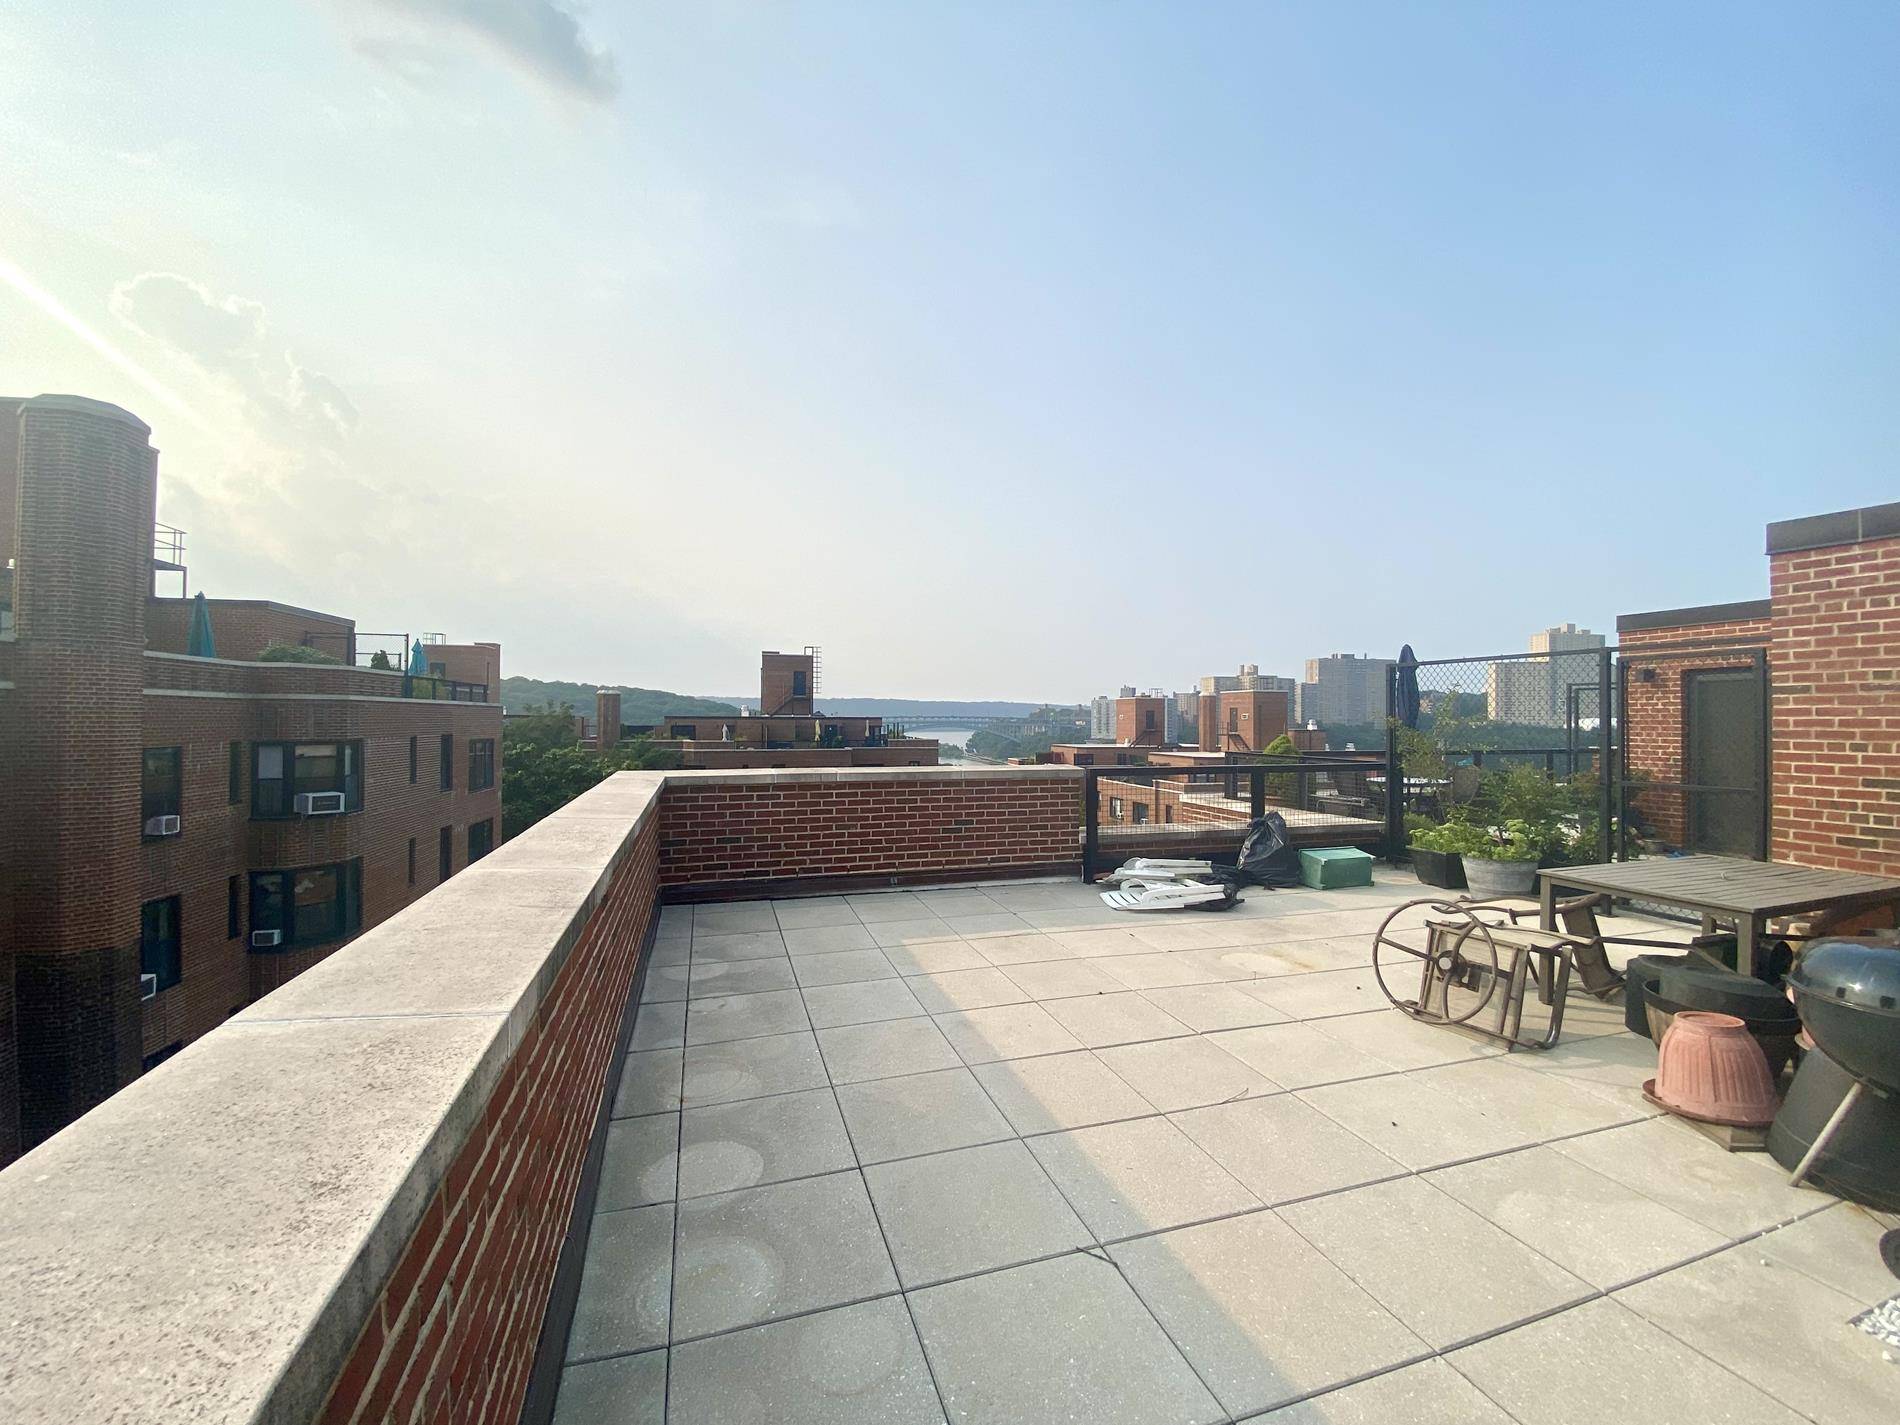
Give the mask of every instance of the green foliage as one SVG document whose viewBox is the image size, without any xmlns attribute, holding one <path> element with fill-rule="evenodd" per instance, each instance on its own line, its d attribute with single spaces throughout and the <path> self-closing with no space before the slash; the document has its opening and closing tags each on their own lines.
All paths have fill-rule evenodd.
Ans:
<svg viewBox="0 0 1900 1425">
<path fill-rule="evenodd" d="M 1267 797 L 1282 804 L 1291 804 L 1297 793 L 1297 777 L 1291 772 L 1270 774 L 1264 779 Z M 1269 742 L 1262 754 L 1264 758 L 1298 760 L 1300 753 L 1288 734 L 1282 733 Z"/>
<path fill-rule="evenodd" d="M 368 666 L 373 670 L 382 671 L 396 671 L 388 653 L 383 650 L 375 650 Z"/>
<path fill-rule="evenodd" d="M 1440 825 L 1426 824 L 1412 828 L 1409 840 L 1414 848 L 1450 854 L 1483 855 L 1491 843 L 1491 836 L 1485 829 L 1467 822 L 1453 820 Z"/>
<path fill-rule="evenodd" d="M 503 737 L 502 817 L 504 838 L 515 836 L 617 770 L 662 770 L 681 765 L 679 753 L 655 747 L 643 737 L 623 742 L 604 758 L 580 746 L 570 707 L 534 703 L 519 716 L 505 719 Z"/>
<path fill-rule="evenodd" d="M 342 665 L 342 659 L 311 646 L 271 642 L 259 653 L 256 661 L 338 666 Z"/>
</svg>

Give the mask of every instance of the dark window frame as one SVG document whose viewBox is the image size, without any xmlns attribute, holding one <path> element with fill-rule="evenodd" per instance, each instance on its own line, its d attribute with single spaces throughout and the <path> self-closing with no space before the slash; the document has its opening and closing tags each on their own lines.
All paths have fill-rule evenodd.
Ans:
<svg viewBox="0 0 1900 1425">
<path fill-rule="evenodd" d="M 496 740 L 492 738 L 469 738 L 468 743 L 469 771 L 468 776 L 468 791 L 475 792 L 490 790 L 496 785 Z"/>
<path fill-rule="evenodd" d="M 469 823 L 466 828 L 466 863 L 471 865 L 494 849 L 494 825 L 492 817 Z M 484 834 L 478 839 L 478 830 Z"/>
<path fill-rule="evenodd" d="M 454 733 L 444 733 L 440 735 L 439 758 L 439 788 L 444 791 L 453 791 L 455 787 L 454 772 L 455 768 Z"/>
<path fill-rule="evenodd" d="M 295 797 L 302 792 L 341 792 L 345 795 L 344 815 L 362 812 L 364 801 L 365 742 L 361 739 L 304 739 L 260 741 L 252 744 L 250 816 L 251 820 L 288 820 L 296 818 Z M 322 784 L 301 784 L 297 772 L 298 750 L 305 748 L 334 748 L 338 770 L 336 776 Z M 269 778 L 261 775 L 267 752 L 276 750 L 281 772 Z M 267 786 L 277 789 L 274 797 L 266 794 Z M 279 809 L 269 809 L 273 801 Z"/>
<path fill-rule="evenodd" d="M 182 981 L 182 901 L 180 896 L 174 895 L 144 902 L 141 907 L 140 956 L 140 973 L 155 975 L 159 992 L 174 987 Z M 169 910 L 170 932 L 167 937 L 153 931 L 153 912 Z"/>
<path fill-rule="evenodd" d="M 409 782 L 413 785 L 418 782 L 419 762 L 419 740 L 417 735 L 411 735 L 409 739 L 408 761 Z"/>
<path fill-rule="evenodd" d="M 359 933 L 362 928 L 362 857 L 345 861 L 250 872 L 248 876 L 249 901 L 248 936 L 261 931 L 279 931 L 283 936 L 276 947 L 250 947 L 256 951 L 285 951 L 335 943 Z M 327 925 L 298 930 L 295 878 L 307 875 L 330 875 L 336 880 L 336 891 L 329 903 L 336 908 Z M 282 900 L 276 911 L 267 913 L 260 897 L 274 894 Z"/>
<path fill-rule="evenodd" d="M 454 874 L 454 839 L 452 826 L 442 826 L 438 834 L 438 884 L 443 883 Z"/>
<path fill-rule="evenodd" d="M 411 887 L 416 886 L 417 876 L 417 838 L 409 837 L 407 847 L 407 884 Z"/>
<path fill-rule="evenodd" d="M 159 816 L 182 816 L 183 784 L 183 746 L 151 747 L 142 749 L 141 772 L 141 803 L 140 824 L 143 840 L 161 839 L 143 831 L 151 820 Z M 150 785 L 153 756 L 170 756 L 169 788 L 153 789 Z"/>
<path fill-rule="evenodd" d="M 238 938 L 242 932 L 243 921 L 242 906 L 242 876 L 235 874 L 227 877 L 227 940 Z"/>
</svg>

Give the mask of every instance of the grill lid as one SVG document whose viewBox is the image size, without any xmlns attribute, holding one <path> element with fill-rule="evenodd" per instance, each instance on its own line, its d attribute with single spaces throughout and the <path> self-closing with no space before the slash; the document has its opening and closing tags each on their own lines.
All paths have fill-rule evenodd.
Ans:
<svg viewBox="0 0 1900 1425">
<path fill-rule="evenodd" d="M 1798 996 L 1809 996 L 1900 1019 L 1900 948 L 1869 938 L 1841 938 L 1817 942 L 1804 951 L 1788 980 Z"/>
</svg>

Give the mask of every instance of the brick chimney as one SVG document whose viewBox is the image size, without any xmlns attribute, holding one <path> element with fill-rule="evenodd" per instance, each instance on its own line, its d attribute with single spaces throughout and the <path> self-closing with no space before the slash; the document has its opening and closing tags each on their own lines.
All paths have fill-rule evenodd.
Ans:
<svg viewBox="0 0 1900 1425">
<path fill-rule="evenodd" d="M 621 719 L 621 694 L 617 691 L 603 688 L 596 691 L 597 751 L 604 756 L 616 747 L 620 739 Z"/>
</svg>

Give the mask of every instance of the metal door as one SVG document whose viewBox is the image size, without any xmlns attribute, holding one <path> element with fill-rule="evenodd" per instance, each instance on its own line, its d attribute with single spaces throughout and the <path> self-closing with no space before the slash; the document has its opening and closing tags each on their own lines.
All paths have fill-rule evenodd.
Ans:
<svg viewBox="0 0 1900 1425">
<path fill-rule="evenodd" d="M 1761 857 L 1765 774 L 1764 701 L 1761 674 L 1757 668 L 1689 669 L 1684 675 L 1684 752 L 1688 850 L 1730 855 Z"/>
</svg>

